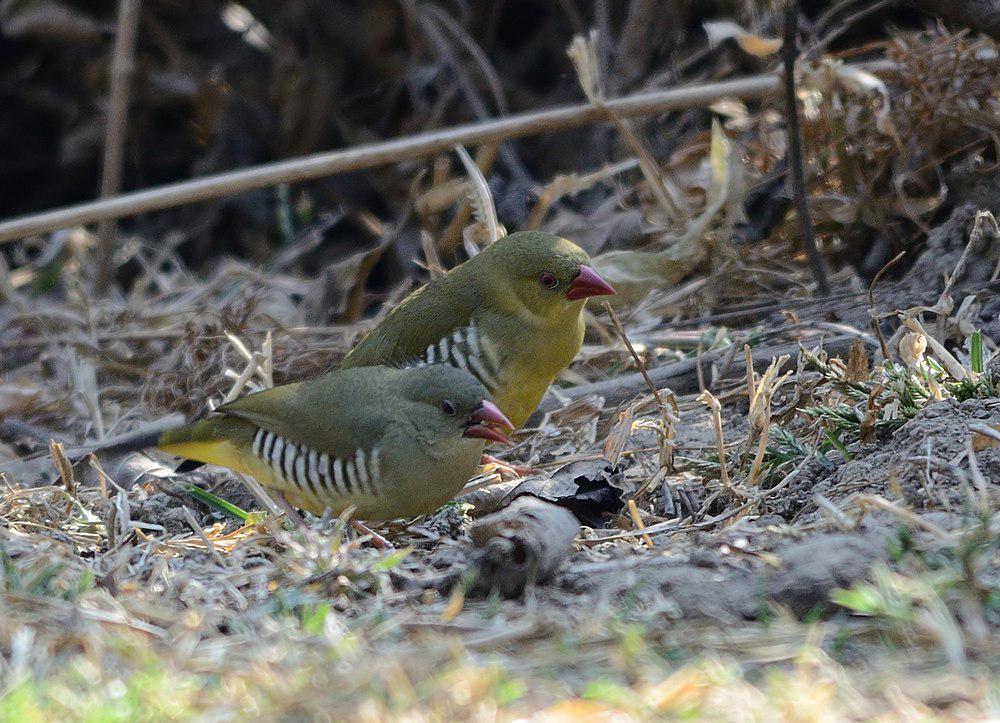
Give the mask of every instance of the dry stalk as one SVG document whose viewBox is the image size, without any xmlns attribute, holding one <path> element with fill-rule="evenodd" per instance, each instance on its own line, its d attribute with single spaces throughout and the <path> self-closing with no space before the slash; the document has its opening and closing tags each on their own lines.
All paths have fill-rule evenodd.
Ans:
<svg viewBox="0 0 1000 723">
<path fill-rule="evenodd" d="M 634 498 L 627 501 L 627 508 L 630 519 L 637 530 L 641 531 L 645 530 L 645 525 L 642 520 Z M 653 543 L 651 537 L 643 531 L 641 536 L 644 544 L 649 549 L 653 549 Z"/>
<path fill-rule="evenodd" d="M 653 382 L 649 375 L 645 364 L 634 348 L 615 311 L 608 303 L 604 301 L 604 306 L 612 322 L 613 327 L 623 341 L 644 379 L 649 390 L 655 400 L 662 427 L 658 434 L 660 442 L 660 466 L 666 468 L 670 474 L 674 471 L 674 448 L 673 441 L 675 434 L 675 428 L 680 412 L 675 395 L 667 389 L 669 399 L 673 408 L 672 413 L 667 407 L 659 390 Z"/>
<path fill-rule="evenodd" d="M 421 247 L 424 255 L 425 265 L 431 279 L 435 279 L 440 277 L 445 273 L 445 269 L 440 258 L 437 247 L 430 233 L 425 230 L 421 230 Z"/>
<path fill-rule="evenodd" d="M 110 91 L 100 193 L 101 197 L 113 196 L 120 191 L 123 166 L 128 110 L 130 102 L 130 85 L 135 67 L 135 49 L 141 9 L 141 0 L 120 0 L 118 11 L 118 20 L 112 59 L 110 67 Z M 112 277 L 117 226 L 112 219 L 106 219 L 100 224 L 97 263 L 97 292 L 102 295 L 106 293 Z"/>
<path fill-rule="evenodd" d="M 747 392 L 748 400 L 752 400 L 754 396 L 754 391 L 756 388 L 756 373 L 753 364 L 752 350 L 749 344 L 744 344 L 744 351 L 746 367 L 747 383 Z M 732 349 L 735 353 L 736 344 L 732 344 Z"/>
<path fill-rule="evenodd" d="M 603 456 L 613 468 L 617 466 L 630 436 L 635 418 L 635 406 L 634 403 L 620 413 L 617 421 L 606 438 L 603 450 Z"/>
<path fill-rule="evenodd" d="M 75 490 L 75 480 L 73 472 L 72 465 L 66 456 L 63 445 L 55 440 L 50 440 L 50 453 L 62 483 L 68 493 L 73 494 Z"/>
<path fill-rule="evenodd" d="M 221 567 L 226 567 L 225 561 L 214 544 L 208 537 L 201 526 L 197 521 L 191 511 L 186 505 L 181 505 L 181 511 L 186 521 L 193 531 L 201 540 L 204 544 L 207 550 Z"/>
<path fill-rule="evenodd" d="M 969 472 L 973 485 L 975 491 L 978 498 L 976 502 L 981 511 L 990 511 L 990 485 L 983 475 L 979 466 L 974 447 L 973 440 L 973 434 L 968 434 L 965 440 L 965 455 L 968 462 Z"/>
<path fill-rule="evenodd" d="M 813 501 L 820 510 L 826 514 L 837 528 L 845 532 L 854 530 L 857 526 L 838 506 L 820 493 L 813 494 Z"/>
<path fill-rule="evenodd" d="M 720 480 L 724 488 L 728 490 L 732 490 L 732 486 L 729 478 L 726 460 L 725 443 L 723 434 L 721 412 L 721 405 L 719 401 L 711 392 L 706 389 L 699 394 L 697 400 L 705 404 L 711 412 L 716 439 L 718 456 L 720 467 Z"/>
<path fill-rule="evenodd" d="M 448 254 L 453 253 L 458 246 L 465 241 L 467 230 L 470 222 L 473 218 L 473 210 L 468 200 L 468 179 L 463 179 L 459 185 L 459 198 L 466 197 L 458 207 L 446 227 L 440 234 L 438 240 L 438 246 L 441 253 Z M 491 169 L 499 151 L 499 147 L 496 143 L 480 146 L 476 154 L 475 164 L 481 173 L 487 173 Z"/>
<path fill-rule="evenodd" d="M 878 495 L 855 494 L 851 496 L 844 504 L 853 503 L 863 510 L 871 508 L 881 509 L 914 526 L 925 530 L 944 540 L 949 540 L 954 537 L 951 533 L 911 511 L 900 506 Z"/>
<path fill-rule="evenodd" d="M 871 327 L 879 342 L 882 353 L 885 360 L 890 359 L 889 350 L 881 330 L 880 319 L 883 318 L 877 311 L 875 307 L 874 292 L 876 286 L 886 272 L 906 255 L 906 250 L 903 250 L 892 259 L 881 267 L 872 280 L 869 286 L 868 293 L 868 305 Z"/>
<path fill-rule="evenodd" d="M 591 188 L 598 183 L 619 174 L 633 169 L 638 166 L 638 160 L 630 158 L 619 162 L 607 165 L 591 173 L 557 175 L 541 192 L 527 220 L 524 225 L 524 229 L 534 229 L 539 227 L 552 206 L 565 196 L 571 196 Z"/>
<path fill-rule="evenodd" d="M 817 289 L 821 295 L 828 296 L 830 292 L 826 263 L 816 243 L 810 212 L 802 160 L 802 140 L 801 125 L 798 112 L 795 77 L 795 63 L 798 52 L 797 46 L 798 22 L 798 0 L 786 0 L 782 51 L 784 66 L 784 89 L 786 105 L 788 160 L 797 214 L 801 228 L 803 242 Z"/>
<path fill-rule="evenodd" d="M 455 146 L 455 152 L 459 157 L 469 177 L 470 188 L 469 193 L 469 200 L 476 219 L 486 230 L 490 243 L 493 243 L 505 235 L 505 231 L 501 226 L 498 219 L 492 195 L 487 182 L 481 170 L 468 153 L 462 146 Z"/>
<path fill-rule="evenodd" d="M 751 486 L 756 486 L 769 436 L 770 420 L 773 395 L 790 378 L 791 372 L 788 372 L 779 379 L 775 379 L 781 367 L 788 361 L 789 357 L 785 355 L 772 361 L 767 370 L 753 389 L 750 399 L 750 408 L 748 414 L 751 430 L 751 439 L 755 433 L 759 435 L 756 453 L 749 474 L 747 484 Z"/>
</svg>

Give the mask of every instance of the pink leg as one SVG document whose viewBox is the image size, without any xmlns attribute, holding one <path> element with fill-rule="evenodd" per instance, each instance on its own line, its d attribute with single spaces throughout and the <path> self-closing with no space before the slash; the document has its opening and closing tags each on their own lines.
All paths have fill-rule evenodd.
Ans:
<svg viewBox="0 0 1000 723">
<path fill-rule="evenodd" d="M 515 479 L 540 473 L 542 470 L 536 467 L 512 465 L 496 458 L 490 455 L 484 453 L 481 458 L 480 463 L 481 466 L 493 465 L 504 479 Z"/>
<path fill-rule="evenodd" d="M 355 530 L 364 535 L 370 536 L 372 545 L 378 549 L 394 549 L 392 544 L 387 539 L 371 529 L 361 522 L 357 520 L 351 520 L 351 525 Z"/>
</svg>

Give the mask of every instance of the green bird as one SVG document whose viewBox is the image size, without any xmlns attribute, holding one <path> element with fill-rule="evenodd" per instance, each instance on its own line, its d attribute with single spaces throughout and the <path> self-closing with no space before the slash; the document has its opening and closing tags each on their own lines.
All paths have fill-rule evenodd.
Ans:
<svg viewBox="0 0 1000 723">
<path fill-rule="evenodd" d="M 253 476 L 264 486 L 283 494 L 290 503 L 318 515 L 328 509 L 337 514 L 354 505 L 358 519 L 382 520 L 413 516 L 433 511 L 456 495 L 476 471 L 486 440 L 510 443 L 500 429 L 513 430 L 511 423 L 490 400 L 487 389 L 468 372 L 441 364 L 404 369 L 381 366 L 332 371 L 319 377 L 254 393 L 223 405 L 204 419 L 153 435 L 134 435 L 98 451 L 124 451 L 154 447 L 176 456 L 226 467 Z"/>
<path fill-rule="evenodd" d="M 584 250 L 564 238 L 537 231 L 518 232 L 495 242 L 475 256 L 410 294 L 343 359 L 342 368 L 382 364 L 397 365 L 447 364 L 470 371 L 490 391 L 493 400 L 516 427 L 525 423 L 560 370 L 567 368 L 580 349 L 584 335 L 583 311 L 587 298 L 616 293 L 589 264 L 590 259 Z"/>
</svg>

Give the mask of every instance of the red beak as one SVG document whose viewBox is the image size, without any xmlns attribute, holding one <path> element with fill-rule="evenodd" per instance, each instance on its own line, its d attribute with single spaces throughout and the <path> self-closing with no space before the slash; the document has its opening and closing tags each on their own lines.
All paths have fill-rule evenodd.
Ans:
<svg viewBox="0 0 1000 723">
<path fill-rule="evenodd" d="M 496 425 L 506 430 L 513 431 L 514 427 L 501 410 L 488 400 L 483 400 L 480 406 L 473 414 L 469 424 L 466 428 L 463 436 L 480 438 L 499 442 L 508 445 L 512 444 L 510 439 L 492 425 Z"/>
<path fill-rule="evenodd" d="M 614 288 L 605 281 L 592 267 L 581 265 L 579 273 L 572 281 L 566 293 L 566 298 L 571 301 L 596 296 L 617 294 Z"/>
</svg>

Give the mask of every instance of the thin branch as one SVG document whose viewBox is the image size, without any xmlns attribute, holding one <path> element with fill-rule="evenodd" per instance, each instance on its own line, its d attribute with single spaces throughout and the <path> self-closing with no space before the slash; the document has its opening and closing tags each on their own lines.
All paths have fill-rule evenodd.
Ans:
<svg viewBox="0 0 1000 723">
<path fill-rule="evenodd" d="M 785 12 L 784 35 L 782 50 L 784 69 L 784 89 L 786 100 L 786 121 L 788 140 L 788 158 L 794 198 L 801 227 L 802 239 L 819 293 L 824 296 L 829 295 L 830 289 L 825 262 L 816 244 L 809 208 L 804 176 L 801 143 L 801 129 L 797 106 L 795 82 L 795 61 L 797 56 L 798 4 L 797 0 L 786 0 Z"/>
<path fill-rule="evenodd" d="M 141 0 L 120 0 L 118 11 L 118 21 L 112 59 L 110 66 L 110 91 L 100 193 L 102 199 L 119 194 L 121 185 L 131 82 L 135 67 L 135 50 L 141 6 Z M 97 292 L 102 295 L 107 292 L 113 273 L 113 260 L 118 227 L 113 218 L 106 218 L 99 225 L 97 257 Z"/>
<path fill-rule="evenodd" d="M 875 310 L 874 289 L 884 274 L 901 259 L 906 254 L 906 250 L 904 249 L 878 271 L 871 281 L 868 292 L 870 323 L 872 329 L 879 341 L 884 361 L 890 358 L 888 347 L 881 330 L 881 323 Z"/>
<path fill-rule="evenodd" d="M 735 97 L 745 100 L 758 99 L 781 88 L 781 77 L 776 74 L 763 74 L 737 79 L 634 94 L 605 101 L 604 109 L 587 102 L 477 122 L 350 148 L 331 151 L 221 173 L 17 218 L 0 223 L 0 243 L 56 230 L 209 200 L 285 183 L 296 183 L 337 174 L 367 169 L 449 152 L 457 144 L 476 145 L 609 121 L 606 113 L 609 109 L 621 117 L 633 117 L 669 111 L 707 106 L 722 98 Z M 898 68 L 894 62 L 882 60 L 856 66 L 870 72 L 890 72 Z"/>
</svg>

